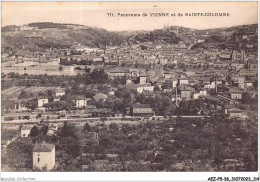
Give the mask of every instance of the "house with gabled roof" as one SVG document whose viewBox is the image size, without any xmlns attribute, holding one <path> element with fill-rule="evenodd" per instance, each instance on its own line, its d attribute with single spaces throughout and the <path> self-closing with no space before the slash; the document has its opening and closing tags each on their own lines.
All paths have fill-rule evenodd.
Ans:
<svg viewBox="0 0 260 182">
<path fill-rule="evenodd" d="M 93 95 L 93 99 L 97 102 L 100 100 L 104 101 L 109 97 L 107 95 L 102 93 L 100 93 L 96 94 L 94 97 Z"/>
<path fill-rule="evenodd" d="M 52 170 L 55 164 L 55 145 L 43 142 L 44 143 L 37 143 L 37 141 L 33 149 L 33 169 L 45 170 L 49 171 Z"/>
</svg>

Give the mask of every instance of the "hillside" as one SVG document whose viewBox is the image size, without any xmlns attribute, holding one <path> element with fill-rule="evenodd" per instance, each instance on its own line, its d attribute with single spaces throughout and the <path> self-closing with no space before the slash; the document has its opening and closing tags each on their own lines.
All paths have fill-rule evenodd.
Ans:
<svg viewBox="0 0 260 182">
<path fill-rule="evenodd" d="M 153 31 L 133 31 L 111 32 L 104 29 L 72 24 L 63 24 L 48 22 L 41 22 L 39 23 L 31 23 L 27 25 L 23 26 L 7 26 L 2 28 L 2 48 L 23 49 L 30 50 L 32 51 L 51 48 L 68 48 L 74 45 L 84 45 L 90 47 L 104 48 L 106 45 L 117 46 L 127 41 L 128 43 L 133 44 L 140 42 L 163 42 L 171 44 L 177 44 L 181 39 L 177 37 L 175 33 L 167 30 L 161 29 Z"/>
<path fill-rule="evenodd" d="M 258 25 L 256 24 L 252 24 L 254 25 L 248 25 L 238 26 L 226 28 L 222 28 L 205 30 L 201 30 L 196 32 L 197 35 L 203 34 L 206 35 L 204 34 L 208 35 L 204 37 L 200 37 L 198 38 L 203 40 L 203 42 L 193 45 L 192 49 L 201 48 L 206 48 L 213 45 L 221 49 L 225 49 L 228 47 L 234 49 L 246 48 L 246 44 L 250 44 L 254 46 L 255 47 L 257 47 L 257 43 L 258 37 L 257 33 L 258 29 Z"/>
<path fill-rule="evenodd" d="M 129 38 L 129 42 L 134 43 L 142 42 L 140 43 L 147 42 L 152 42 L 156 43 L 161 42 L 172 44 L 176 44 L 180 42 L 182 40 L 176 36 L 175 32 L 169 31 L 166 29 L 158 29 L 160 30 L 156 30 L 148 32 L 143 33 L 139 33 L 136 35 Z"/>
<path fill-rule="evenodd" d="M 10 26 L 2 28 L 2 47 L 21 48 L 32 50 L 50 48 L 50 47 L 57 48 L 66 48 L 70 47 L 74 45 L 83 45 L 91 47 L 96 47 L 103 48 L 107 45 L 119 45 L 124 41 L 124 37 L 120 34 L 113 32 L 106 31 L 105 29 L 96 28 L 84 26 L 68 24 L 46 23 L 32 23 L 25 27 Z"/>
<path fill-rule="evenodd" d="M 24 49 L 33 51 L 51 48 L 68 48 L 77 45 L 81 45 L 98 48 L 104 48 L 109 45 L 112 46 L 116 46 L 127 42 L 130 44 L 149 42 L 156 43 L 177 44 L 181 42 L 188 44 L 193 45 L 192 49 L 202 48 L 206 48 L 209 46 L 215 46 L 224 49 L 227 47 L 238 48 L 247 44 L 257 44 L 257 24 L 215 29 L 203 30 L 199 30 L 182 27 L 173 26 L 155 30 L 153 31 L 133 31 L 111 32 L 104 29 L 72 24 L 63 24 L 48 22 L 43 22 L 39 23 L 33 23 L 23 26 L 7 26 L 2 28 L 2 47 L 12 49 Z M 247 41 L 242 39 L 244 35 L 248 35 Z"/>
</svg>

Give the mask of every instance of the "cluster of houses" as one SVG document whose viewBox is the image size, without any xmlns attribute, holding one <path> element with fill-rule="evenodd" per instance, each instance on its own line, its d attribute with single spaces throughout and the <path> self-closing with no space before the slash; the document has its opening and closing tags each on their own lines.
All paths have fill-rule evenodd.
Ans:
<svg viewBox="0 0 260 182">
<path fill-rule="evenodd" d="M 135 91 L 140 94 L 148 94 L 146 93 L 154 94 L 159 92 L 157 91 L 162 91 L 170 95 L 174 103 L 178 106 L 178 103 L 182 100 L 194 100 L 209 96 L 209 92 L 213 91 L 217 93 L 216 98 L 222 101 L 233 104 L 239 103 L 243 98 L 243 93 L 250 93 L 254 96 L 255 91 L 249 91 L 248 89 L 254 90 L 253 87 L 253 81 L 255 77 L 247 77 L 235 74 L 231 77 L 229 72 L 214 70 L 211 72 L 200 70 L 190 70 L 186 72 L 179 70 L 179 72 L 164 71 L 160 74 L 152 72 L 148 73 L 143 70 L 129 69 L 119 70 L 112 70 L 107 72 L 109 77 L 112 79 L 125 78 L 125 84 L 115 87 L 109 86 L 109 91 L 105 93 L 99 91 L 92 97 L 88 98 L 82 95 L 76 95 L 70 99 L 74 104 L 73 106 L 74 110 L 86 110 L 90 115 L 87 116 L 102 116 L 102 113 L 106 113 L 108 117 L 111 115 L 111 111 L 105 111 L 95 108 L 99 102 L 104 102 L 109 98 L 115 97 L 115 91 L 119 88 L 125 88 L 129 90 Z M 46 104 L 55 102 L 60 103 L 62 96 L 66 96 L 66 90 L 63 88 L 55 88 L 52 93 L 52 97 L 51 101 L 48 95 L 42 96 L 37 96 L 37 108 L 34 113 L 29 113 L 31 110 L 24 105 L 23 99 L 12 98 L 15 102 L 14 112 L 9 113 L 5 112 L 4 119 L 6 121 L 13 116 L 13 120 L 28 119 L 49 119 L 53 118 L 58 119 L 63 117 L 61 112 L 53 114 L 53 111 L 46 109 Z M 150 106 L 141 105 L 137 104 L 132 107 L 132 116 L 151 116 L 155 114 Z M 70 116 L 65 112 L 64 116 L 67 115 L 64 119 Z M 226 91 L 221 91 L 222 87 L 225 87 Z M 10 91 L 15 89 L 11 88 L 7 95 L 11 93 Z M 26 88 L 25 90 L 30 90 L 30 88 Z M 116 72 L 120 74 L 113 74 Z"/>
<path fill-rule="evenodd" d="M 63 64 L 61 60 L 67 59 L 67 61 L 72 60 L 67 56 L 78 57 L 79 62 L 84 55 L 86 59 L 103 64 L 107 63 L 116 62 L 118 67 L 104 66 L 102 68 L 111 80 L 119 79 L 124 80 L 124 84 L 118 87 L 123 87 L 127 89 L 136 91 L 139 93 L 147 93 L 145 92 L 155 93 L 158 88 L 166 93 L 171 93 L 172 101 L 176 103 L 184 99 L 197 99 L 208 96 L 209 91 L 214 90 L 218 93 L 218 97 L 232 103 L 236 103 L 243 99 L 243 93 L 252 91 L 254 86 L 254 82 L 257 81 L 257 58 L 254 51 L 239 50 L 220 50 L 219 52 L 214 48 L 210 48 L 203 52 L 191 50 L 185 43 L 162 45 L 153 44 L 147 43 L 143 43 L 131 45 L 124 45 L 117 47 L 108 47 L 104 50 L 98 49 L 90 49 L 83 46 L 76 48 L 77 55 L 74 55 L 66 51 L 65 58 L 59 59 L 55 58 L 44 61 L 51 67 Z M 107 93 L 97 93 L 93 98 L 89 98 L 79 95 L 72 100 L 75 108 L 86 108 L 91 106 L 92 101 L 99 102 L 99 100 L 105 101 L 109 96 L 114 95 L 114 91 L 119 89 L 110 85 L 111 90 Z M 54 93 L 51 102 L 60 102 L 61 97 L 65 95 L 65 89 L 61 88 L 57 88 Z M 45 96 L 37 97 L 37 105 L 38 109 L 44 109 L 44 105 L 50 102 L 50 99 Z M 29 109 L 23 104 L 23 100 L 17 100 L 15 107 L 17 111 L 25 111 Z M 210 67 L 211 63 L 209 61 L 220 62 L 221 65 L 228 64 L 228 67 Z M 16 63 L 9 68 L 20 67 L 16 62 L 24 58 L 15 56 L 14 58 L 9 57 L 5 59 L 15 59 Z M 183 69 L 178 68 L 178 63 L 185 64 L 187 68 Z M 197 67 L 191 66 L 203 61 L 202 67 Z M 3 62 L 2 66 L 7 66 L 4 64 L 11 64 L 11 60 Z M 168 68 L 169 64 L 174 64 L 173 70 Z M 203 64 L 208 64 L 209 67 L 203 69 Z M 141 45 L 146 46 L 146 49 L 143 50 Z M 136 65 L 143 62 L 143 66 Z M 6 90 L 5 93 L 13 93 Z M 97 68 L 93 65 L 91 69 Z M 224 87 L 226 90 L 220 90 Z M 148 62 L 149 68 L 146 67 Z M 33 67 L 37 66 L 28 64 Z M 28 63 L 28 60 L 23 62 Z M 21 67 L 28 65 L 21 65 Z"/>
<path fill-rule="evenodd" d="M 38 143 L 37 141 L 34 145 L 32 152 L 33 170 L 37 170 L 35 171 L 42 170 L 49 171 L 53 169 L 55 165 L 55 145 L 48 143 L 44 142 Z M 30 137 L 31 129 L 35 126 L 39 128 L 43 126 L 39 124 L 39 125 L 24 125 L 20 127 L 19 132 L 18 134 L 9 140 L 5 140 L 2 144 L 3 147 L 6 147 L 16 140 L 19 140 L 20 136 L 22 138 L 28 138 Z M 56 135 L 56 131 L 58 130 L 58 125 L 56 124 L 49 124 L 48 128 L 47 135 L 48 136 Z"/>
<path fill-rule="evenodd" d="M 47 143 L 44 141 L 41 143 L 36 142 L 33 149 L 32 153 L 33 163 L 33 169 L 36 170 L 45 170 L 49 171 L 53 169 L 55 165 L 55 145 Z M 30 137 L 31 129 L 34 127 L 31 125 L 23 125 L 20 130 L 20 137 L 25 138 L 26 138 Z M 48 130 L 46 135 L 49 136 L 56 135 L 56 131 L 58 130 L 58 124 L 49 123 Z M 33 125 L 39 128 L 42 127 L 39 125 Z"/>
<path fill-rule="evenodd" d="M 151 67 L 164 67 L 179 68 L 185 66 L 185 68 L 211 68 L 224 69 L 245 70 L 252 70 L 257 74 L 257 53 L 256 55 L 257 46 L 251 38 L 257 36 L 254 34 L 245 34 L 241 36 L 237 36 L 232 47 L 232 44 L 225 49 L 224 50 L 219 48 L 213 43 L 204 48 L 193 49 L 192 47 L 198 43 L 204 42 L 208 36 L 207 31 L 202 35 L 193 35 L 198 38 L 193 42 L 187 43 L 181 41 L 177 44 L 164 44 L 149 42 L 136 42 L 133 44 L 122 44 L 119 46 L 108 46 L 103 49 L 95 48 L 91 48 L 81 45 L 76 45 L 67 49 L 48 49 L 44 51 L 37 51 L 33 53 L 22 49 L 14 54 L 12 51 L 6 52 L 2 54 L 2 70 L 6 73 L 12 72 L 25 73 L 31 73 L 31 70 L 44 70 L 51 74 L 61 73 L 70 75 L 74 73 L 75 68 L 82 68 L 88 66 L 109 66 L 132 67 Z M 236 49 L 242 41 L 247 43 L 238 50 Z M 41 72 L 34 72 L 34 74 L 41 74 Z"/>
</svg>

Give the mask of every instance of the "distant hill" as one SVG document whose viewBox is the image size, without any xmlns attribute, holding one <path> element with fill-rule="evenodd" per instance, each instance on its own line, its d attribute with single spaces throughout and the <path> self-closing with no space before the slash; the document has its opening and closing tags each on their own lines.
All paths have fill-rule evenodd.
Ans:
<svg viewBox="0 0 260 182">
<path fill-rule="evenodd" d="M 166 27 L 162 29 L 158 29 L 153 31 L 130 31 L 112 32 L 104 29 L 73 24 L 64 24 L 48 22 L 39 22 L 37 23 L 33 23 L 23 26 L 14 26 L 16 25 L 2 27 L 2 47 L 6 48 L 17 49 L 23 48 L 32 51 L 40 49 L 53 48 L 68 48 L 77 45 L 84 45 L 89 47 L 104 48 L 107 46 L 117 46 L 123 43 L 133 44 L 149 42 L 156 43 L 179 44 L 180 42 L 193 45 L 191 49 L 207 48 L 210 44 L 224 49 L 229 46 L 237 47 L 245 45 L 246 43 L 257 44 L 257 24 L 251 25 L 247 25 L 225 28 L 203 30 L 199 30 L 176 26 Z M 250 35 L 250 40 L 246 41 L 241 37 L 244 35 Z"/>
<path fill-rule="evenodd" d="M 121 34 L 114 32 L 110 32 L 104 29 L 97 28 L 84 26 L 80 25 L 66 24 L 62 24 L 47 22 L 42 23 L 31 23 L 26 26 L 10 26 L 2 28 L 2 47 L 20 48 L 24 47 L 31 50 L 43 48 L 43 49 L 52 47 L 55 48 L 66 48 L 70 47 L 74 45 L 83 45 L 91 47 L 96 47 L 103 48 L 107 45 L 119 45 L 126 39 Z"/>
<path fill-rule="evenodd" d="M 256 48 L 258 37 L 257 30 L 258 32 L 258 27 L 257 23 L 252 25 L 248 25 L 238 26 L 226 28 L 211 29 L 205 30 L 197 31 L 197 33 L 207 33 L 207 36 L 202 40 L 205 40 L 201 43 L 197 43 L 193 45 L 192 49 L 202 48 L 206 48 L 211 45 L 212 46 L 213 45 L 221 49 L 225 49 L 228 47 L 234 49 L 236 49 L 245 48 L 246 44 L 250 44 L 255 46 Z"/>
</svg>

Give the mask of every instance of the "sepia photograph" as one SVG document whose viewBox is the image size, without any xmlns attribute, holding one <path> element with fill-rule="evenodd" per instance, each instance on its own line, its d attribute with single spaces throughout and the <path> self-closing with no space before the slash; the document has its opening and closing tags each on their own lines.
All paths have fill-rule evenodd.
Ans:
<svg viewBox="0 0 260 182">
<path fill-rule="evenodd" d="M 117 2 L 25 1 L 21 2 L 1 1 L 1 172 L 65 172 L 119 172 L 258 172 L 258 2 L 213 1 L 209 2 L 161 2 L 157 1 L 143 2 Z M 234 178 L 222 176 L 221 180 L 237 180 Z M 259 181 L 256 175 L 246 180 Z M 207 178 L 203 180 L 215 181 Z"/>
</svg>

